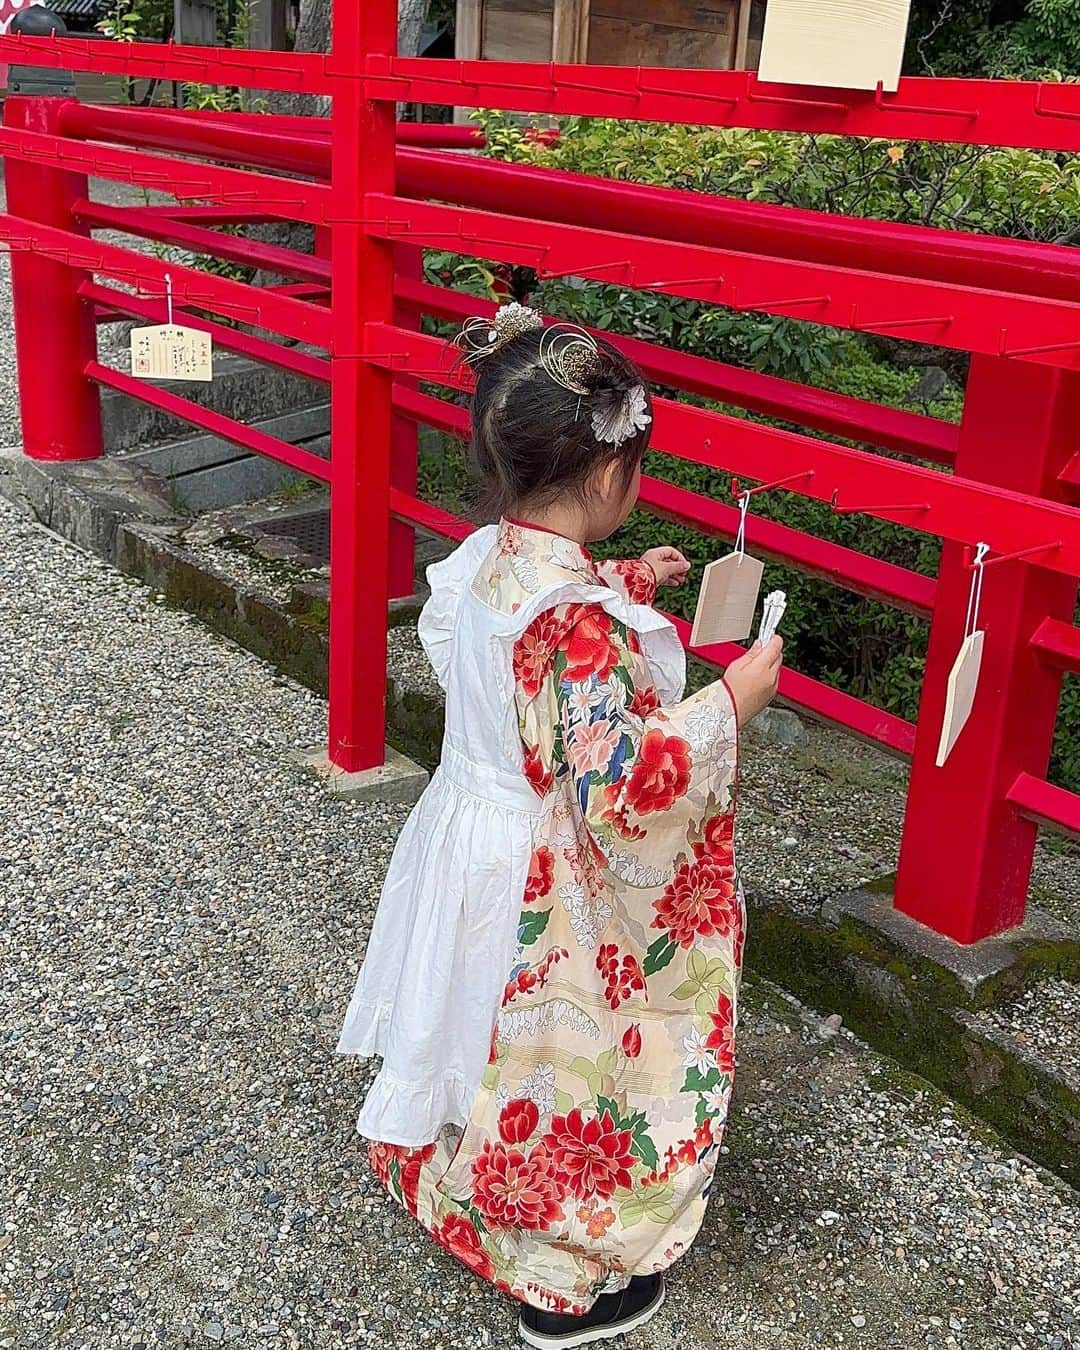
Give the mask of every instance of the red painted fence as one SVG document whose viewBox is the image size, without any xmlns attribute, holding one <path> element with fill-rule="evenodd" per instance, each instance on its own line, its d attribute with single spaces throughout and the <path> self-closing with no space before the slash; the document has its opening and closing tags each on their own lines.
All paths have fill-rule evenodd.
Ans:
<svg viewBox="0 0 1080 1350">
<path fill-rule="evenodd" d="M 1073 627 L 1080 545 L 1080 251 L 613 183 L 462 154 L 476 139 L 461 128 L 394 127 L 396 101 L 495 106 L 520 111 L 1080 150 L 1080 86 L 905 78 L 895 95 L 764 85 L 750 73 L 418 60 L 396 57 L 393 0 L 336 3 L 332 56 L 0 37 L 0 60 L 332 96 L 332 119 L 84 107 L 59 99 L 8 99 L 0 148 L 7 160 L 8 214 L 0 217 L 0 237 L 12 247 L 25 451 L 40 458 L 89 458 L 101 452 L 98 386 L 113 387 L 331 485 L 330 757 L 347 770 L 383 759 L 387 596 L 411 590 L 414 527 L 461 539 L 471 527 L 416 497 L 416 424 L 463 432 L 465 412 L 435 393 L 468 381 L 444 342 L 420 333 L 421 315 L 460 320 L 479 302 L 420 279 L 419 249 L 436 248 L 715 303 L 951 347 L 974 354 L 960 427 L 633 340 L 622 343 L 655 383 L 774 416 L 845 443 L 784 431 L 669 399 L 657 399 L 654 445 L 663 452 L 863 514 L 941 537 L 945 548 L 937 581 L 784 526 L 751 518 L 749 539 L 757 552 L 932 620 L 929 653 L 917 726 L 788 669 L 781 693 L 812 713 L 914 759 L 895 899 L 900 909 L 962 943 L 1017 924 L 1023 915 L 1038 820 L 1080 833 L 1080 799 L 1045 781 L 1063 673 L 1080 671 L 1080 633 Z M 183 321 L 210 331 L 220 346 L 331 385 L 333 451 L 327 460 L 107 367 L 96 359 L 96 325 L 131 316 L 163 321 L 166 271 Z M 948 674 L 963 635 L 973 545 L 990 545 L 982 612 L 987 636 L 980 690 L 971 721 L 944 769 L 933 766 Z M 259 289 L 94 239 L 103 228 L 276 272 L 282 284 Z M 735 506 L 646 478 L 643 506 L 716 537 L 735 536 Z M 316 226 L 314 255 L 221 233 L 215 226 L 285 218 Z M 88 174 L 155 189 L 175 199 L 165 206 L 111 207 L 89 201 Z M 55 372 L 46 392 L 34 376 L 42 349 Z M 722 666 L 738 649 L 723 646 L 694 653 Z M 244 322 L 235 329 L 191 310 Z"/>
</svg>

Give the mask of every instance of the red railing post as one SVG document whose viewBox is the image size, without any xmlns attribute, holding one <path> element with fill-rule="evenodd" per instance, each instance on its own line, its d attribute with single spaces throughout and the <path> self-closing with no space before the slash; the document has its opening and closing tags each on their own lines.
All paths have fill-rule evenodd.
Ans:
<svg viewBox="0 0 1080 1350">
<path fill-rule="evenodd" d="M 79 296 L 78 286 L 92 277 L 56 259 L 15 246 L 10 250 L 17 370 L 20 393 L 23 449 L 29 457 L 45 460 L 95 459 L 103 452 L 98 386 L 83 373 L 97 355 L 94 307 Z M 88 234 L 72 214 L 72 203 L 88 195 L 87 176 L 12 157 L 6 161 L 7 211 L 28 221 L 27 233 L 32 236 L 35 223 Z M 61 100 L 51 97 L 9 96 L 4 105 L 4 126 L 58 135 Z"/>
<path fill-rule="evenodd" d="M 948 677 L 962 641 L 971 580 L 968 551 L 956 542 L 944 546 L 929 647 L 895 894 L 896 908 L 957 942 L 968 944 L 1016 925 L 1023 919 L 1037 829 L 1006 800 L 1020 773 L 1044 777 L 1050 756 L 1062 674 L 1040 659 L 1031 639 L 1047 616 L 1071 623 L 1078 593 L 1076 580 L 1037 565 L 1039 560 L 1008 562 L 986 569 L 979 624 L 986 634 L 978 691 L 970 720 L 943 768 L 935 766 Z M 1057 476 L 1075 449 L 1080 416 L 1080 373 L 1012 360 L 975 355 L 971 365 L 956 464 L 957 475 L 1060 501 L 1064 495 Z M 971 543 L 983 538 L 980 520 L 971 520 Z"/>
<path fill-rule="evenodd" d="M 396 414 L 393 419 L 391 477 L 391 485 L 412 496 L 416 494 L 418 477 L 419 425 L 416 419 Z M 412 595 L 415 590 L 415 528 L 403 522 L 392 519 L 390 526 L 389 594 L 391 599 Z M 395 250 L 395 263 L 398 279 L 420 282 L 423 276 L 423 254 L 421 249 L 407 244 L 398 244 Z M 420 317 L 415 307 L 399 303 L 395 307 L 395 322 L 402 327 L 419 327 Z M 398 380 L 415 390 L 419 390 L 419 380 L 398 376 Z"/>
<path fill-rule="evenodd" d="M 393 194 L 395 187 L 395 103 L 370 99 L 363 76 L 368 56 L 393 57 L 396 53 L 396 0 L 333 0 L 333 62 L 340 73 L 334 82 L 332 114 L 332 297 L 333 331 L 331 355 L 331 567 L 328 758 L 348 773 L 381 764 L 384 760 L 389 539 L 389 488 L 392 424 L 391 374 L 367 359 L 372 325 L 393 322 L 393 245 L 368 233 L 366 202 L 370 194 Z"/>
</svg>

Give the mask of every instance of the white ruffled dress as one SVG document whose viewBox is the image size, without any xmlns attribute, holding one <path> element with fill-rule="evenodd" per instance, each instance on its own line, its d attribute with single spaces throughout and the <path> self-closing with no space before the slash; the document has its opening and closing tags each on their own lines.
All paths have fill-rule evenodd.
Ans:
<svg viewBox="0 0 1080 1350">
<path fill-rule="evenodd" d="M 447 697 L 441 764 L 398 838 L 366 954 L 336 1047 L 342 1053 L 382 1057 L 383 1064 L 359 1115 L 357 1130 L 368 1139 L 412 1147 L 430 1144 L 446 1125 L 465 1127 L 486 1064 L 506 979 L 514 960 L 519 919 L 542 803 L 524 775 L 511 657 L 515 641 L 541 612 L 564 604 L 598 605 L 637 634 L 664 704 L 681 699 L 686 657 L 672 625 L 649 606 L 632 604 L 618 591 L 573 575 L 544 584 L 513 614 L 501 613 L 472 591 L 472 581 L 496 542 L 497 526 L 479 529 L 447 559 L 427 569 L 431 596 L 420 617 L 419 635 Z"/>
</svg>

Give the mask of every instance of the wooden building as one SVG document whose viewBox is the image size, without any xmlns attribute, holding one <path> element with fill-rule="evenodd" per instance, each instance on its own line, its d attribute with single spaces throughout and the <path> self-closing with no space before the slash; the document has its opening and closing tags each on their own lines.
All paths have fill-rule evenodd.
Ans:
<svg viewBox="0 0 1080 1350">
<path fill-rule="evenodd" d="M 764 20 L 765 0 L 457 0 L 456 57 L 466 59 L 579 62 L 607 65 L 640 65 L 729 69 L 756 69 Z"/>
</svg>

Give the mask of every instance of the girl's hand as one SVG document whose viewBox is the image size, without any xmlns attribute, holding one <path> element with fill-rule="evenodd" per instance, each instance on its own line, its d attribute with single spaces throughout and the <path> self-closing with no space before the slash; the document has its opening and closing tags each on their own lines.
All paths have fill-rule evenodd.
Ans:
<svg viewBox="0 0 1080 1350">
<path fill-rule="evenodd" d="M 727 669 L 725 679 L 735 705 L 738 724 L 743 727 L 768 705 L 776 695 L 779 676 L 782 665 L 783 639 L 775 635 L 764 648 L 756 641 L 745 655 L 732 662 Z"/>
<path fill-rule="evenodd" d="M 681 585 L 685 581 L 690 569 L 690 563 L 676 548 L 666 546 L 649 550 L 642 555 L 642 560 L 651 566 L 657 578 L 657 585 L 661 587 L 666 586 L 672 587 Z"/>
</svg>

